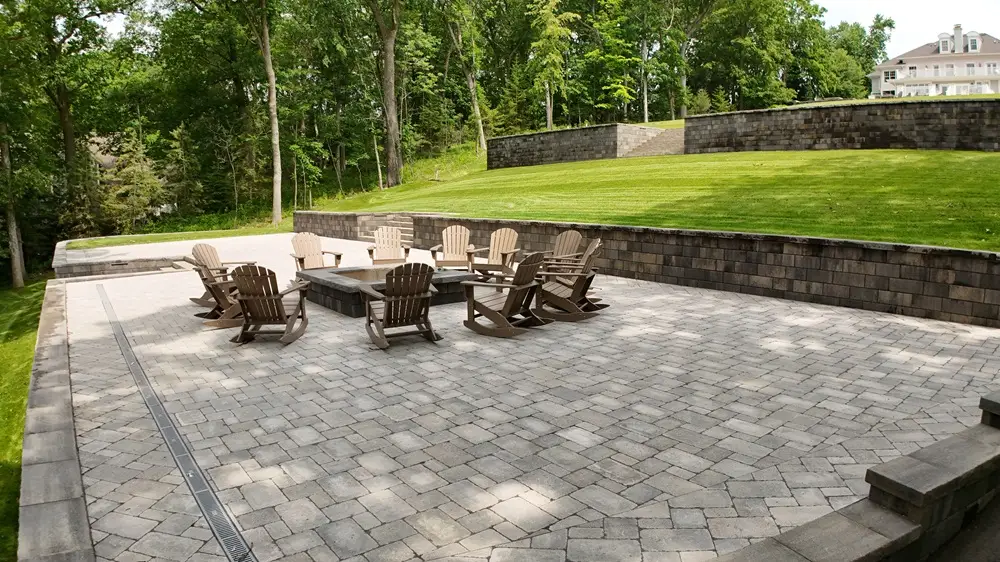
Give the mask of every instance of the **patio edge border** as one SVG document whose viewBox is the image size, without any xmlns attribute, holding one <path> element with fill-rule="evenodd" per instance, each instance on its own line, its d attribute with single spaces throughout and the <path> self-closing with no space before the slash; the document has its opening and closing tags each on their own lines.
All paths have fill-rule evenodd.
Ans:
<svg viewBox="0 0 1000 562">
<path fill-rule="evenodd" d="M 60 561 L 87 562 L 95 560 L 95 555 L 82 482 L 82 474 L 76 440 L 69 361 L 66 291 L 64 281 L 50 280 L 47 284 L 41 312 L 30 381 L 25 419 L 19 507 L 18 561 Z"/>
</svg>

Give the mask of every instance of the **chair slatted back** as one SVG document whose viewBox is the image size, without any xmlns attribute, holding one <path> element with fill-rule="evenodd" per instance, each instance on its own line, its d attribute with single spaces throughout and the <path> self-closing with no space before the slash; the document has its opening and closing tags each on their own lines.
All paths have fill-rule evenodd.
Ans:
<svg viewBox="0 0 1000 562">
<path fill-rule="evenodd" d="M 520 287 L 511 289 L 501 313 L 508 317 L 520 311 L 531 297 L 534 292 L 535 287 L 522 287 L 534 281 L 538 271 L 544 263 L 544 253 L 530 253 L 519 265 L 510 284 Z"/>
<path fill-rule="evenodd" d="M 396 267 L 386 274 L 384 295 L 385 301 L 384 327 L 389 328 L 412 325 L 423 322 L 426 318 L 431 299 L 430 286 L 434 272 L 434 268 L 426 264 L 420 263 L 408 263 Z"/>
<path fill-rule="evenodd" d="M 577 253 L 580 245 L 583 239 L 582 235 L 576 230 L 568 230 L 558 235 L 555 239 L 553 249 L 553 256 L 563 256 Z"/>
<path fill-rule="evenodd" d="M 518 234 L 515 230 L 508 228 L 502 228 L 492 232 L 490 240 L 490 249 L 488 259 L 488 264 L 505 265 L 511 265 L 504 262 L 506 252 L 507 256 L 509 260 L 509 253 L 517 247 Z"/>
<path fill-rule="evenodd" d="M 590 243 L 581 257 L 582 268 L 580 272 L 587 273 L 594 269 L 594 263 L 601 252 L 602 248 L 602 240 L 599 238 L 595 238 Z"/>
<path fill-rule="evenodd" d="M 404 259 L 404 255 L 402 247 L 402 232 L 398 227 L 381 226 L 373 233 L 375 249 L 374 258 L 377 260 L 383 260 Z"/>
<path fill-rule="evenodd" d="M 192 251 L 192 255 L 197 263 L 204 268 L 204 272 L 210 282 L 214 282 L 218 280 L 217 276 L 219 272 L 217 270 L 223 268 L 221 260 L 215 247 L 208 244 L 201 243 L 194 245 Z"/>
<path fill-rule="evenodd" d="M 313 233 L 303 232 L 295 235 L 292 239 L 292 244 L 294 252 L 297 256 L 303 257 L 302 269 L 313 269 L 326 267 L 322 251 L 322 247 L 320 237 Z"/>
<path fill-rule="evenodd" d="M 285 323 L 287 319 L 274 272 L 266 268 L 258 266 L 245 265 L 236 268 L 232 274 L 237 290 L 237 297 L 244 315 L 250 324 L 268 324 Z"/>
<path fill-rule="evenodd" d="M 469 228 L 459 225 L 453 225 L 445 229 L 442 233 L 442 249 L 444 256 L 443 261 L 462 260 L 467 259 L 470 234 Z"/>
</svg>

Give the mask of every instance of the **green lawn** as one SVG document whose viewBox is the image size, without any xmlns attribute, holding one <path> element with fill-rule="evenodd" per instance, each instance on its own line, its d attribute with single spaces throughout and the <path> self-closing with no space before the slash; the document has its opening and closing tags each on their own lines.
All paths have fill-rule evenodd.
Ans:
<svg viewBox="0 0 1000 562">
<path fill-rule="evenodd" d="M 472 217 L 514 218 L 807 235 L 930 244 L 1000 251 L 1000 198 L 996 197 L 996 178 L 1000 176 L 1000 154 L 951 151 L 867 151 L 763 152 L 672 156 L 583 162 L 476 172 L 449 182 L 418 182 L 382 192 L 372 192 L 337 201 L 321 202 L 325 210 L 449 212 Z"/>
<path fill-rule="evenodd" d="M 27 392 L 33 357 L 38 321 L 46 281 L 40 280 L 32 283 L 23 290 L 0 290 L 0 560 L 16 560 L 18 525 L 18 503 L 20 480 L 21 450 Z"/>
<path fill-rule="evenodd" d="M 642 123 L 634 123 L 637 125 L 641 125 L 665 129 L 679 129 L 684 128 L 685 124 L 685 119 L 675 119 L 677 120 L 660 121 L 656 122 Z"/>
<path fill-rule="evenodd" d="M 277 227 L 267 226 L 248 226 L 235 229 L 190 231 L 128 235 L 98 238 L 91 238 L 71 241 L 67 245 L 67 249 L 75 250 L 139 244 L 218 238 L 288 232 L 292 232 L 292 222 L 290 216 L 282 221 Z"/>
<path fill-rule="evenodd" d="M 787 106 L 791 108 L 814 107 L 833 105 L 849 105 L 873 103 L 905 103 L 935 101 L 953 101 L 989 99 L 1000 99 L 1000 94 L 971 94 L 962 96 L 916 96 L 895 98 L 857 99 L 834 100 L 804 103 Z"/>
</svg>

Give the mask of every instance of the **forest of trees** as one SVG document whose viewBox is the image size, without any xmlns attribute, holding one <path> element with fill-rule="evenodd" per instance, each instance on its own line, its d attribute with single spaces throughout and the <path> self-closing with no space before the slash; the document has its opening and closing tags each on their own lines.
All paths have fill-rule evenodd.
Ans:
<svg viewBox="0 0 1000 562">
<path fill-rule="evenodd" d="M 868 91 L 867 75 L 884 56 L 893 20 L 879 16 L 872 22 L 824 26 L 823 9 L 810 0 L 154 0 L 0 0 L 0 197 L 5 209 L 0 218 L 7 234 L 0 243 L 0 269 L 10 271 L 16 287 L 26 268 L 43 268 L 56 239 L 135 232 L 166 211 L 174 220 L 206 213 L 266 211 L 278 222 L 283 208 L 309 206 L 316 195 L 400 184 L 406 163 L 460 143 L 472 143 L 484 151 L 486 137 L 537 129 L 621 121 L 636 122 L 681 118 L 688 114 L 768 107 L 824 97 L 864 97 Z M 124 22 L 115 34 L 108 31 L 108 21 Z"/>
</svg>

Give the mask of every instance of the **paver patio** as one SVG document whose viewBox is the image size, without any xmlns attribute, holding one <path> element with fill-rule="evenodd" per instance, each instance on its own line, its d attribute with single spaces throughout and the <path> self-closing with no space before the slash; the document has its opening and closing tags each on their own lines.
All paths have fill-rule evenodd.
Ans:
<svg viewBox="0 0 1000 562">
<path fill-rule="evenodd" d="M 150 381 L 259 560 L 451 561 L 683 561 L 709 559 L 814 519 L 866 495 L 865 469 L 978 423 L 978 397 L 1000 387 L 1000 330 L 607 277 L 595 282 L 611 307 L 590 322 L 551 324 L 509 341 L 479 336 L 463 327 L 464 304 L 434 307 L 430 315 L 444 340 L 434 345 L 420 338 L 398 340 L 387 352 L 374 348 L 363 330 L 363 319 L 350 319 L 312 304 L 307 333 L 287 348 L 266 339 L 242 346 L 229 343 L 233 330 L 205 331 L 187 297 L 200 293 L 195 273 L 183 272 L 67 284 L 67 307 L 76 429 L 93 537 L 100 560 L 221 560 L 225 559 L 142 400 L 111 330 L 97 287 L 102 284 Z M 255 258 L 287 279 L 293 274 L 287 235 L 249 238 L 223 252 L 225 261 Z M 353 255 L 363 252 L 363 243 L 327 239 L 324 246 Z"/>
</svg>

